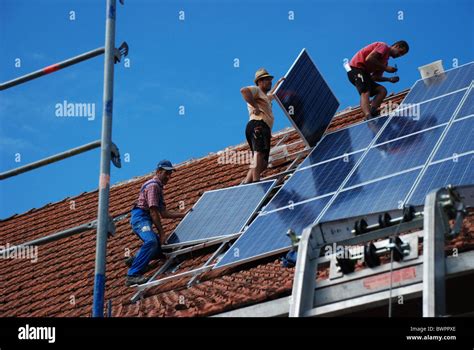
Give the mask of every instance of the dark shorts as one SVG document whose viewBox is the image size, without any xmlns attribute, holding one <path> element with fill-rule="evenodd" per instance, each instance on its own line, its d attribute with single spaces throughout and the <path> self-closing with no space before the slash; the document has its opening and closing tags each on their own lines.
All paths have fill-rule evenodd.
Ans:
<svg viewBox="0 0 474 350">
<path fill-rule="evenodd" d="M 268 162 L 270 151 L 271 134 L 271 130 L 269 126 L 265 122 L 261 120 L 250 120 L 246 127 L 246 136 L 247 140 L 252 152 L 259 152 L 264 153 L 265 159 Z"/>
<path fill-rule="evenodd" d="M 377 94 L 376 89 L 382 85 L 375 82 L 372 78 L 370 74 L 359 68 L 351 67 L 351 71 L 347 72 L 349 80 L 357 89 L 360 95 L 365 92 L 370 92 L 371 97 Z"/>
</svg>

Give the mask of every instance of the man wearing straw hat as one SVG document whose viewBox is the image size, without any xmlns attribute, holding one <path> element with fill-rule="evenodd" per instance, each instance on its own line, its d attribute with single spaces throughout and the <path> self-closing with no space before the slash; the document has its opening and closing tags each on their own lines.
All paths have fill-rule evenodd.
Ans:
<svg viewBox="0 0 474 350">
<path fill-rule="evenodd" d="M 272 108 L 273 93 L 278 86 L 285 78 L 281 78 L 272 89 L 272 77 L 265 68 L 261 68 L 256 72 L 254 81 L 256 86 L 243 87 L 240 91 L 247 104 L 250 119 L 246 127 L 246 137 L 252 152 L 252 161 L 244 183 L 259 182 L 261 173 L 267 168 L 270 151 L 271 131 L 273 125 L 274 119 Z"/>
</svg>

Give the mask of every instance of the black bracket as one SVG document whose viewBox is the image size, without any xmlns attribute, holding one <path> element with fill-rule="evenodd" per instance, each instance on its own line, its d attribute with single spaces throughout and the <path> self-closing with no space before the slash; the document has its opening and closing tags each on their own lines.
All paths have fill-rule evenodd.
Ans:
<svg viewBox="0 0 474 350">
<path fill-rule="evenodd" d="M 113 143 L 111 145 L 111 160 L 114 165 L 118 168 L 121 168 L 121 162 L 119 150 L 117 146 Z"/>
<path fill-rule="evenodd" d="M 127 56 L 129 51 L 129 47 L 127 43 L 124 41 L 119 47 L 114 49 L 114 61 L 115 63 L 119 63 L 121 59 L 121 57 L 125 57 Z"/>
</svg>

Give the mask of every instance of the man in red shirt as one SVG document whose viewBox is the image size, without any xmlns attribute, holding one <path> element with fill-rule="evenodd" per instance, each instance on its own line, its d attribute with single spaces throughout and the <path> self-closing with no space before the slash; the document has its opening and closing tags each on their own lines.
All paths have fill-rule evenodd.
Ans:
<svg viewBox="0 0 474 350">
<path fill-rule="evenodd" d="M 366 120 L 378 115 L 378 109 L 387 93 L 386 88 L 375 82 L 384 82 L 388 81 L 394 83 L 399 82 L 399 77 L 383 77 L 384 72 L 395 73 L 398 69 L 387 64 L 390 57 L 395 58 L 403 56 L 410 50 L 407 41 L 398 41 L 391 46 L 381 42 L 375 42 L 365 47 L 356 53 L 349 63 L 350 69 L 348 72 L 348 77 L 350 81 L 357 89 L 360 95 L 360 104 Z M 371 102 L 369 98 L 375 96 Z"/>
</svg>

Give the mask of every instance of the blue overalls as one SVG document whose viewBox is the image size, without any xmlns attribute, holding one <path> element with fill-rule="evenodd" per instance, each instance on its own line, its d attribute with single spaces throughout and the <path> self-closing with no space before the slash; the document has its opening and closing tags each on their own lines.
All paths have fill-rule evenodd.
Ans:
<svg viewBox="0 0 474 350">
<path fill-rule="evenodd" d="M 143 271 L 149 264 L 150 260 L 155 259 L 161 255 L 161 246 L 158 234 L 155 233 L 152 228 L 152 220 L 149 211 L 134 206 L 131 212 L 131 218 L 130 222 L 134 233 L 137 234 L 144 243 L 136 255 L 130 268 L 128 271 L 128 275 L 141 275 Z M 142 186 L 140 193 L 149 185 L 153 183 L 157 183 L 157 181 L 152 181 Z M 160 201 L 161 205 L 164 202 Z"/>
</svg>

